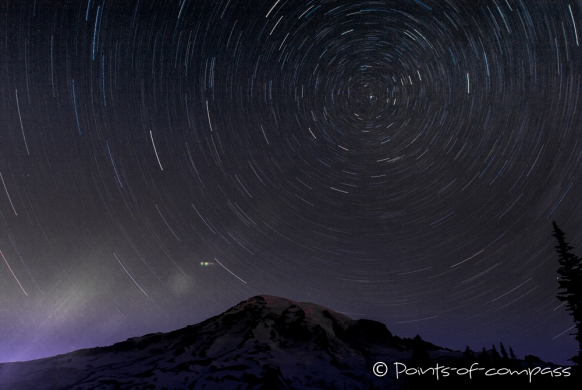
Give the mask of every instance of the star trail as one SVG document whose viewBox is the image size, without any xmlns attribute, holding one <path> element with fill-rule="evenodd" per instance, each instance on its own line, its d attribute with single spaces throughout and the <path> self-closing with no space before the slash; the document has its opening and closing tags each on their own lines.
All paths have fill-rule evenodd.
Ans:
<svg viewBox="0 0 582 390">
<path fill-rule="evenodd" d="M 556 297 L 558 264 L 551 224 L 555 219 L 578 254 L 582 254 L 582 213 L 581 196 L 582 120 L 582 0 L 422 0 L 346 1 L 136 0 L 41 1 L 25 0 L 0 3 L 0 210 L 0 361 L 26 360 L 119 341 L 150 332 L 169 331 L 204 320 L 256 294 L 267 294 L 317 303 L 352 316 L 383 321 L 396 336 L 422 338 L 448 348 L 477 350 L 502 342 L 519 356 L 531 353 L 563 365 L 578 347 L 568 331 L 574 323 Z"/>
</svg>

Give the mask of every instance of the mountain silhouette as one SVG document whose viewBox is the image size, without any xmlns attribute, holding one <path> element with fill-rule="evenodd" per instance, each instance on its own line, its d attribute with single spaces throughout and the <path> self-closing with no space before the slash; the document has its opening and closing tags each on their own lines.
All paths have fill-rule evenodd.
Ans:
<svg viewBox="0 0 582 390">
<path fill-rule="evenodd" d="M 260 295 L 242 302 L 221 314 L 199 323 L 168 333 L 157 333 L 132 338 L 110 346 L 84 349 L 53 357 L 30 361 L 0 364 L 0 389 L 238 389 L 401 389 L 440 385 L 449 389 L 458 382 L 475 388 L 481 382 L 489 386 L 496 381 L 502 383 L 512 380 L 528 386 L 528 375 L 485 378 L 482 372 L 473 373 L 473 378 L 437 377 L 433 374 L 415 375 L 402 373 L 397 379 L 396 369 L 439 365 L 453 367 L 470 366 L 462 352 L 440 347 L 419 338 L 409 339 L 393 336 L 383 323 L 365 319 L 355 320 L 317 304 L 296 302 L 280 297 Z M 556 366 L 531 356 L 528 361 L 501 362 L 498 367 L 507 367 L 510 363 L 515 368 L 537 367 L 556 370 Z M 560 377 L 534 376 L 531 381 L 565 387 L 577 374 L 569 373 L 568 383 L 563 372 Z M 389 370 L 382 378 L 372 373 L 375 362 L 384 362 Z"/>
</svg>

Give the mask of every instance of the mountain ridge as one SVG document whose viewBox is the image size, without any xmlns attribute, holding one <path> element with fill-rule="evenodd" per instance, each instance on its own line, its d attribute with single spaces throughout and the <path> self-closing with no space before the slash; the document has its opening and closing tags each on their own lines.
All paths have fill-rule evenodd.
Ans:
<svg viewBox="0 0 582 390">
<path fill-rule="evenodd" d="M 463 353 L 438 346 L 420 339 L 403 339 L 395 336 L 380 322 L 364 319 L 354 320 L 345 315 L 316 304 L 267 295 L 258 295 L 241 302 L 222 313 L 199 323 L 166 333 L 152 333 L 136 337 L 108 346 L 83 349 L 64 354 L 32 361 L 0 364 L 0 389 L 157 389 L 331 389 L 410 388 L 428 378 L 395 378 L 394 369 L 389 369 L 388 375 L 382 377 L 374 375 L 372 368 L 376 362 L 384 362 L 390 367 L 397 362 L 404 364 L 432 364 L 436 362 L 461 362 L 464 358 Z"/>
</svg>

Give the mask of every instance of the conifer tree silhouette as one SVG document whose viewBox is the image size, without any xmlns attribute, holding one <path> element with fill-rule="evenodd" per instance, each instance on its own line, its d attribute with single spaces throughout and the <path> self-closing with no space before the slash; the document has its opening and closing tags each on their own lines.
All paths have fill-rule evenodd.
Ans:
<svg viewBox="0 0 582 390">
<path fill-rule="evenodd" d="M 516 360 L 517 358 L 511 346 L 509 349 L 509 351 L 510 359 L 512 360 Z"/>
<path fill-rule="evenodd" d="M 499 363 L 501 359 L 501 357 L 498 352 L 494 344 L 492 346 L 491 357 L 492 363 L 495 364 Z"/>
<path fill-rule="evenodd" d="M 463 353 L 463 359 L 467 361 L 468 362 L 474 362 L 476 361 L 476 357 L 474 352 L 471 350 L 469 346 L 466 346 L 466 348 L 464 352 Z"/>
<path fill-rule="evenodd" d="M 503 344 L 503 343 L 500 342 L 500 349 L 501 355 L 503 359 L 504 360 L 508 360 L 508 355 L 506 350 Z"/>
<path fill-rule="evenodd" d="M 491 362 L 488 354 L 484 346 L 482 350 L 482 351 L 479 355 L 478 359 L 479 363 L 480 363 L 485 366 L 489 366 L 489 365 Z"/>
<path fill-rule="evenodd" d="M 558 253 L 560 266 L 558 270 L 558 275 L 559 291 L 557 295 L 558 299 L 566 303 L 566 307 L 572 316 L 575 324 L 576 329 L 575 338 L 579 344 L 579 348 L 578 355 L 571 358 L 570 360 L 578 364 L 582 364 L 582 268 L 581 259 L 571 252 L 573 248 L 566 243 L 564 233 L 555 222 L 553 222 L 554 232 L 553 236 L 557 239 L 558 243 L 555 247 Z"/>
<path fill-rule="evenodd" d="M 427 349 L 426 344 L 418 334 L 413 340 L 412 347 L 412 352 L 411 363 L 418 366 L 422 367 L 430 363 L 429 353 Z"/>
</svg>

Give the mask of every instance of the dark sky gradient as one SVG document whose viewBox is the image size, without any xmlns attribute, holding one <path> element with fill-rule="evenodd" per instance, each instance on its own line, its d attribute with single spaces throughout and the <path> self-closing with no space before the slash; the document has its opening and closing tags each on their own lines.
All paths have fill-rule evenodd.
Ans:
<svg viewBox="0 0 582 390">
<path fill-rule="evenodd" d="M 382 320 L 395 335 L 422 338 L 455 349 L 490 347 L 501 341 L 518 355 L 533 354 L 563 364 L 578 348 L 569 332 L 573 322 L 556 297 L 558 263 L 550 221 L 556 220 L 575 249 L 582 249 L 582 136 L 582 0 L 398 1 L 87 0 L 53 1 L 2 1 L 0 5 L 0 252 L 0 361 L 25 360 L 119 341 L 149 332 L 168 331 L 204 320 L 253 295 L 268 294 L 321 304 L 353 317 Z"/>
</svg>

